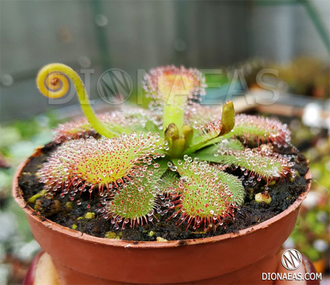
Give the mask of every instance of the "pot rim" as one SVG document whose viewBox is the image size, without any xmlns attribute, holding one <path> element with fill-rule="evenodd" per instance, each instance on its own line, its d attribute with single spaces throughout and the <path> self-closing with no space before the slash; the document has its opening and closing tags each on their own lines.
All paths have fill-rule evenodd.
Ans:
<svg viewBox="0 0 330 285">
<path fill-rule="evenodd" d="M 25 211 L 26 215 L 30 216 L 37 221 L 42 223 L 46 227 L 54 231 L 62 233 L 62 234 L 77 238 L 90 243 L 98 243 L 104 245 L 108 245 L 116 247 L 131 248 L 143 248 L 147 249 L 158 248 L 170 248 L 181 247 L 187 245 L 194 245 L 219 242 L 228 239 L 237 238 L 244 235 L 251 234 L 259 230 L 267 228 L 272 224 L 278 221 L 289 214 L 291 212 L 298 210 L 300 205 L 307 195 L 311 186 L 311 173 L 309 169 L 305 176 L 309 180 L 306 191 L 300 194 L 294 202 L 286 209 L 277 215 L 259 224 L 240 230 L 236 233 L 228 233 L 226 234 L 203 238 L 187 239 L 160 242 L 156 241 L 134 241 L 111 239 L 97 237 L 62 226 L 42 216 L 27 204 L 23 197 L 21 188 L 19 186 L 18 179 L 23 169 L 30 160 L 30 157 L 40 155 L 42 147 L 37 149 L 31 156 L 22 163 L 20 165 L 17 169 L 14 176 L 12 193 L 15 200 L 21 208 Z"/>
</svg>

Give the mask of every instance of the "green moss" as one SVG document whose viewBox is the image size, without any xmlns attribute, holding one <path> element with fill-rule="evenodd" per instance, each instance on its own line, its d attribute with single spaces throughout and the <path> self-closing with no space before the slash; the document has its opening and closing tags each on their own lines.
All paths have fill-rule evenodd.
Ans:
<svg viewBox="0 0 330 285">
<path fill-rule="evenodd" d="M 38 193 L 29 198 L 27 202 L 31 204 L 33 204 L 37 201 L 36 200 L 45 196 L 47 192 L 46 190 L 43 190 Z"/>
<path fill-rule="evenodd" d="M 86 219 L 90 220 L 95 218 L 95 213 L 91 212 L 87 212 L 85 215 L 85 219 Z"/>
<path fill-rule="evenodd" d="M 151 231 L 148 233 L 149 238 L 150 237 L 151 237 L 155 235 L 155 232 Z"/>
<path fill-rule="evenodd" d="M 265 202 L 263 203 L 270 204 L 272 199 L 271 198 L 269 194 L 257 193 L 255 196 L 255 201 L 258 203 Z"/>
<path fill-rule="evenodd" d="M 73 207 L 72 202 L 68 202 L 65 204 L 65 208 L 68 212 L 72 211 Z"/>
<path fill-rule="evenodd" d="M 168 240 L 161 237 L 157 237 L 156 240 L 158 242 L 167 242 Z"/>
<path fill-rule="evenodd" d="M 115 239 L 117 236 L 115 232 L 106 232 L 105 237 L 109 239 Z"/>
</svg>

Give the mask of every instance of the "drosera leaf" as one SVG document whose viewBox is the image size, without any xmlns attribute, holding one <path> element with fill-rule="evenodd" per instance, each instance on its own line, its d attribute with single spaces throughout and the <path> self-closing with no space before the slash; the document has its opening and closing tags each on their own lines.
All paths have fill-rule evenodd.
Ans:
<svg viewBox="0 0 330 285">
<path fill-rule="evenodd" d="M 170 123 L 165 131 L 165 138 L 168 143 L 168 149 L 167 154 L 171 157 L 176 158 L 180 158 L 182 157 L 185 150 L 190 144 L 193 138 L 193 129 L 187 125 L 183 125 L 181 132 L 175 123 Z"/>
<path fill-rule="evenodd" d="M 174 193 L 177 187 L 178 173 L 173 171 L 168 170 L 168 171 L 165 172 L 161 178 L 159 185 L 160 188 L 163 194 L 169 194 Z"/>
<path fill-rule="evenodd" d="M 233 175 L 226 173 L 227 172 L 218 171 L 217 173 L 220 179 L 223 183 L 228 185 L 234 201 L 237 205 L 242 205 L 244 201 L 245 194 L 245 190 L 240 179 Z"/>
<path fill-rule="evenodd" d="M 218 153 L 219 150 L 235 150 L 239 151 L 244 150 L 244 146 L 243 145 L 240 141 L 235 139 L 229 140 L 226 139 L 221 141 L 220 142 L 206 147 L 191 155 L 194 157 L 198 157 L 200 158 L 203 156 L 213 155 L 214 157 L 214 154 Z"/>
<path fill-rule="evenodd" d="M 163 132 L 160 132 L 160 131 L 157 125 L 153 123 L 154 122 L 148 120 L 145 124 L 145 126 L 146 127 L 142 128 L 142 132 L 143 130 L 149 132 L 156 134 L 154 133 L 161 133 L 159 134 L 163 135 Z"/>
<path fill-rule="evenodd" d="M 170 156 L 172 151 L 173 145 L 175 140 L 179 139 L 180 135 L 180 131 L 175 123 L 170 123 L 172 124 L 169 124 L 165 131 L 165 138 L 168 143 L 169 151 Z"/>
<path fill-rule="evenodd" d="M 222 223 L 223 218 L 228 217 L 234 218 L 234 210 L 242 200 L 242 196 L 244 196 L 244 189 L 240 183 L 233 178 L 233 179 L 226 175 L 222 175 L 220 170 L 206 162 L 200 161 L 197 159 L 192 160 L 192 157 L 186 157 L 185 162 L 174 158 L 173 162 L 181 177 L 179 182 L 178 193 L 178 199 L 175 203 L 179 209 L 175 214 L 182 213 L 177 223 L 181 224 L 186 221 L 188 229 L 192 223 L 194 228 L 197 228 L 203 224 L 205 228 L 211 223 L 218 224 Z M 230 187 L 235 187 L 235 189 L 230 189 Z"/>
<path fill-rule="evenodd" d="M 195 152 L 200 149 L 206 146 L 214 143 L 216 139 L 220 139 L 224 135 L 230 132 L 233 128 L 235 124 L 235 112 L 233 103 L 231 101 L 224 103 L 222 110 L 222 115 L 221 119 L 210 122 L 205 125 L 200 127 L 199 129 L 201 136 L 195 137 L 191 145 L 185 152 L 186 154 L 190 154 Z"/>
<path fill-rule="evenodd" d="M 126 133 L 127 135 L 133 132 L 150 132 L 154 134 L 158 133 L 162 135 L 162 133 L 158 127 L 157 122 L 152 122 L 151 120 L 152 118 L 150 114 L 143 109 L 126 107 L 125 111 L 121 112 L 117 111 L 114 112 L 97 115 L 97 117 L 106 127 L 108 129 L 119 134 Z M 78 138 L 88 137 L 88 135 L 95 131 L 90 123 L 84 118 L 76 121 L 65 123 L 60 125 L 53 131 L 54 133 L 53 141 L 57 143 L 63 142 L 72 139 L 80 139 Z"/>
<path fill-rule="evenodd" d="M 232 101 L 230 101 L 223 105 L 221 122 L 220 131 L 220 136 L 222 136 L 230 132 L 233 128 L 235 124 L 235 113 L 234 106 Z"/>
<path fill-rule="evenodd" d="M 56 143 L 60 143 L 66 141 L 66 140 L 82 138 L 92 132 L 92 128 L 91 124 L 86 119 L 77 121 L 61 124 L 55 129 L 53 131 L 54 135 L 52 140 Z"/>
<path fill-rule="evenodd" d="M 163 158 L 162 158 L 154 160 L 153 167 L 158 170 L 157 171 L 154 175 L 155 175 L 153 179 L 156 181 L 161 178 L 164 174 L 169 168 L 168 166 L 169 160 L 165 157 Z"/>
<path fill-rule="evenodd" d="M 118 188 L 118 184 L 123 184 L 125 180 L 143 174 L 143 168 L 153 164 L 154 160 L 161 158 L 165 154 L 161 153 L 163 147 L 159 143 L 160 137 L 152 134 L 138 133 L 132 133 L 129 135 L 123 134 L 121 137 L 109 139 L 104 137 L 97 139 L 91 137 L 86 139 L 82 139 L 67 141 L 58 147 L 51 155 L 48 160 L 38 172 L 39 181 L 45 184 L 46 191 L 56 191 L 61 189 L 65 195 L 69 191 L 71 185 L 76 186 L 76 191 L 82 191 L 87 187 L 91 187 L 91 192 L 97 186 L 100 195 L 105 191 L 112 192 L 108 189 Z M 72 195 L 76 195 L 73 191 Z"/>
<path fill-rule="evenodd" d="M 264 178 L 268 179 L 275 178 L 286 177 L 290 170 L 289 162 L 288 159 L 278 154 L 272 153 L 274 154 L 264 155 L 259 149 L 246 149 L 242 151 L 232 150 L 219 150 L 213 153 L 205 151 L 202 151 L 196 154 L 199 159 L 222 164 L 226 164 L 238 167 L 240 167 L 242 171 L 250 171 L 254 175 Z"/>
<path fill-rule="evenodd" d="M 198 103 L 193 102 L 186 107 L 185 112 L 185 123 L 190 126 L 194 128 L 197 128 L 210 122 L 219 119 L 222 115 L 222 108 L 221 106 L 215 107 L 205 106 Z"/>
<path fill-rule="evenodd" d="M 185 140 L 185 148 L 187 148 L 191 145 L 194 135 L 194 129 L 191 127 L 187 125 L 183 125 L 182 130 L 182 134 Z"/>
<path fill-rule="evenodd" d="M 154 179 L 161 176 L 161 172 L 158 170 L 155 171 L 152 166 L 146 167 L 146 168 L 142 178 L 133 179 L 130 181 L 122 185 L 120 191 L 114 193 L 111 200 L 107 204 L 105 208 L 105 213 L 104 217 L 110 218 L 115 229 L 119 229 L 120 225 L 123 230 L 126 224 L 130 223 L 130 227 L 134 227 L 137 225 L 142 225 L 152 221 L 155 207 L 157 206 L 157 202 L 156 198 L 159 193 L 160 195 L 158 182 Z"/>
<path fill-rule="evenodd" d="M 125 126 L 129 126 L 131 130 L 135 131 L 139 131 L 156 133 L 160 133 L 161 137 L 163 134 L 162 130 L 161 132 L 162 126 L 162 122 L 160 118 L 160 117 L 153 113 L 149 110 L 144 109 L 135 107 L 128 107 L 126 106 L 120 114 L 124 115 L 124 119 L 121 123 Z"/>
<path fill-rule="evenodd" d="M 250 141 L 254 145 L 259 146 L 260 144 L 268 142 L 278 146 L 279 147 L 283 146 L 285 147 L 290 144 L 291 135 L 289 130 L 286 125 L 277 120 L 273 118 L 265 118 L 260 116 L 256 116 L 241 114 L 237 114 L 235 120 L 235 125 L 232 131 L 222 136 L 220 136 L 206 143 L 204 147 L 221 142 L 223 140 L 230 140 L 234 138 L 240 138 L 244 140 L 246 145 L 248 145 Z"/>
<path fill-rule="evenodd" d="M 242 114 L 236 115 L 236 122 L 235 126 L 231 132 L 227 134 L 222 137 L 224 139 L 229 139 L 235 137 L 244 137 L 246 141 L 253 140 L 259 144 L 267 142 L 271 142 L 280 146 L 284 146 L 290 142 L 291 136 L 290 132 L 286 125 L 282 123 L 276 119 L 272 118 L 267 118 L 259 116 L 255 116 Z"/>
<path fill-rule="evenodd" d="M 163 125 L 164 131 L 171 123 L 175 123 L 180 131 L 184 123 L 184 110 L 187 104 L 191 101 L 198 98 L 199 95 L 205 95 L 205 80 L 200 71 L 196 69 L 187 69 L 182 66 L 178 68 L 172 65 L 170 66 L 159 67 L 151 70 L 145 76 L 143 82 L 143 86 L 146 92 L 147 96 L 153 98 L 163 109 Z"/>
</svg>

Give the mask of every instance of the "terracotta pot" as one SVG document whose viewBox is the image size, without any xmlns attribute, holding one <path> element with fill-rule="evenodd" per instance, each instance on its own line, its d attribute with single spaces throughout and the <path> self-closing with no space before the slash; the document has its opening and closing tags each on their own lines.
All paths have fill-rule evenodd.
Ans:
<svg viewBox="0 0 330 285">
<path fill-rule="evenodd" d="M 50 255 L 61 279 L 66 284 L 120 284 L 124 283 L 161 284 L 168 283 L 177 284 L 181 283 L 198 284 L 221 284 L 225 283 L 242 284 L 261 282 L 261 272 L 276 272 L 278 263 L 277 253 L 294 228 L 300 205 L 305 198 L 310 187 L 310 183 L 306 192 L 301 194 L 290 207 L 278 215 L 258 225 L 233 233 L 212 237 L 186 240 L 162 242 L 137 242 L 100 238 L 94 237 L 62 226 L 40 216 L 26 203 L 22 196 L 22 191 L 18 185 L 18 177 L 29 159 L 17 170 L 13 184 L 13 195 L 16 201 L 26 213 L 29 222 L 34 236 L 43 249 Z M 312 178 L 308 172 L 306 178 Z M 36 151 L 35 156 L 39 155 L 40 151 Z M 267 284 L 266 280 L 261 284 Z"/>
</svg>

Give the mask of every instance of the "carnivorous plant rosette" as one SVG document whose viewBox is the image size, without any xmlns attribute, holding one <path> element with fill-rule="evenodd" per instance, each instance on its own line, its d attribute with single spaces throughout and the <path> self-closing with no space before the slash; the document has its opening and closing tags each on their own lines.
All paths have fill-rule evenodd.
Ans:
<svg viewBox="0 0 330 285">
<path fill-rule="evenodd" d="M 62 64 L 50 64 L 41 69 L 38 75 L 37 84 L 41 93 L 54 99 L 62 96 L 68 91 L 71 80 L 76 89 L 79 101 L 87 119 L 61 125 L 56 131 L 54 142 L 57 146 L 37 173 L 46 191 L 58 195 L 67 195 L 78 203 L 83 192 L 89 192 L 90 197 L 98 195 L 103 216 L 108 219 L 115 229 L 142 225 L 153 221 L 159 215 L 168 214 L 168 219 L 174 219 L 177 225 L 185 225 L 186 229 L 222 225 L 225 219 L 235 219 L 235 214 L 244 201 L 246 193 L 242 183 L 242 177 L 250 181 L 264 181 L 266 196 L 268 184 L 274 181 L 289 179 L 295 175 L 292 158 L 274 151 L 274 147 L 287 147 L 290 143 L 290 133 L 286 126 L 274 119 L 245 115 L 235 115 L 233 103 L 228 101 L 220 108 L 204 107 L 197 102 L 205 93 L 204 77 L 197 69 L 169 66 L 153 69 L 144 78 L 143 85 L 147 94 L 152 100 L 152 107 L 148 110 L 126 107 L 121 111 L 96 116 L 91 107 L 82 80 L 70 67 Z"/>
</svg>

